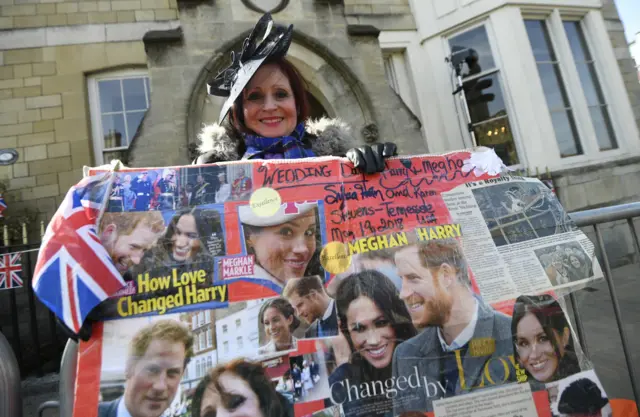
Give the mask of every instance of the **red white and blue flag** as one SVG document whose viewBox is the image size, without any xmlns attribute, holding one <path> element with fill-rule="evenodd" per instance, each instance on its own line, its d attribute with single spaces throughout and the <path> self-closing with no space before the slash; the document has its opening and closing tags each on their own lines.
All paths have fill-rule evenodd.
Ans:
<svg viewBox="0 0 640 417">
<path fill-rule="evenodd" d="M 0 218 L 4 217 L 3 214 L 4 210 L 7 209 L 7 205 L 1 193 L 0 196 Z"/>
<path fill-rule="evenodd" d="M 23 286 L 23 281 L 21 277 L 22 268 L 21 261 L 21 253 L 12 253 L 8 254 L 0 255 L 0 289 L 9 289 L 21 287 Z"/>
<path fill-rule="evenodd" d="M 36 266 L 32 285 L 38 298 L 51 310 L 73 331 L 78 333 L 85 319 L 93 308 L 125 285 L 121 275 L 113 264 L 110 256 L 100 241 L 97 231 L 97 221 L 108 197 L 114 173 L 108 172 L 86 178 L 70 189 L 48 226 L 42 242 Z"/>
</svg>

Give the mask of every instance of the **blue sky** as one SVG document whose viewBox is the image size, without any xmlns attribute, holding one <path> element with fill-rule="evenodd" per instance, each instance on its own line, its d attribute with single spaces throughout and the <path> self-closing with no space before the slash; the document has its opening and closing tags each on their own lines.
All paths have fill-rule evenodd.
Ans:
<svg viewBox="0 0 640 417">
<path fill-rule="evenodd" d="M 621 19 L 625 27 L 625 31 L 627 39 L 629 42 L 633 40 L 637 32 L 640 32 L 640 0 L 615 0 Z"/>
</svg>

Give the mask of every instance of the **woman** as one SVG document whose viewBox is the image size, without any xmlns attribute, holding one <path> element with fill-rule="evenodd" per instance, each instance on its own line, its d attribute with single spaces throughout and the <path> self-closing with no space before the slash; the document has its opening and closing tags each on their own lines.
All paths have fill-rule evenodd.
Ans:
<svg viewBox="0 0 640 417">
<path fill-rule="evenodd" d="M 580 372 L 580 368 L 575 350 L 570 328 L 563 310 L 558 302 L 551 295 L 543 295 L 539 296 L 521 296 L 517 298 L 514 307 L 512 319 L 512 330 L 515 358 L 524 369 L 528 377 L 543 383 L 555 381 Z"/>
<path fill-rule="evenodd" d="M 568 264 L 567 268 L 569 272 L 569 276 L 572 281 L 576 281 L 582 279 L 590 277 L 592 273 L 590 265 L 582 260 L 575 254 L 572 254 L 568 256 L 569 266 Z"/>
<path fill-rule="evenodd" d="M 310 368 L 308 363 L 305 359 L 303 362 L 303 367 L 301 375 L 303 387 L 303 397 L 306 397 L 309 393 L 309 391 L 313 388 L 314 384 L 311 377 L 311 373 Z"/>
<path fill-rule="evenodd" d="M 353 353 L 349 362 L 339 366 L 329 377 L 332 399 L 341 403 L 344 399 L 343 408 L 346 416 L 356 416 L 370 404 L 377 404 L 372 415 L 390 415 L 393 407 L 392 401 L 383 394 L 349 401 L 344 381 L 348 380 L 350 386 L 358 386 L 362 383 L 369 385 L 373 383 L 385 385 L 386 381 L 392 377 L 392 360 L 395 349 L 398 344 L 413 337 L 417 333 L 405 304 L 399 297 L 396 288 L 389 278 L 377 271 L 365 270 L 345 278 L 338 287 L 336 293 L 336 302 L 341 331 L 346 338 Z"/>
<path fill-rule="evenodd" d="M 293 335 L 293 331 L 299 326 L 300 322 L 294 313 L 294 309 L 286 299 L 282 298 L 274 298 L 265 302 L 261 307 L 259 313 L 259 322 L 263 324 L 266 336 L 269 341 L 267 344 L 259 348 L 259 355 L 291 350 L 296 348 L 297 339 Z"/>
<path fill-rule="evenodd" d="M 396 147 L 393 143 L 378 144 L 373 147 L 364 146 L 354 150 L 355 141 L 346 125 L 340 121 L 323 119 L 314 123 L 307 120 L 309 116 L 309 105 L 303 79 L 292 64 L 284 59 L 292 39 L 293 26 L 285 27 L 273 24 L 271 14 L 266 14 L 259 21 L 249 37 L 243 44 L 243 49 L 234 54 L 232 64 L 207 84 L 209 94 L 227 97 L 220 114 L 219 124 L 229 115 L 229 123 L 223 127 L 218 124 L 206 126 L 199 136 L 200 142 L 199 148 L 200 155 L 194 163 L 204 164 L 245 159 L 294 159 L 318 156 L 347 156 L 357 169 L 369 174 L 382 171 L 384 167 L 384 158 L 396 155 Z"/>
<path fill-rule="evenodd" d="M 236 360 L 227 364 L 218 366 L 206 374 L 195 389 L 191 406 L 191 417 L 213 417 L 217 416 L 242 417 L 293 417 L 292 405 L 281 395 L 276 391 L 259 363 L 252 363 L 241 360 Z"/>
<path fill-rule="evenodd" d="M 161 240 L 160 243 L 153 252 L 152 258 L 155 268 L 159 264 L 168 267 L 174 267 L 187 264 L 200 263 L 211 263 L 212 259 L 200 237 L 204 235 L 204 229 L 205 225 L 201 222 L 202 211 L 197 208 L 188 208 L 177 212 L 171 220 L 168 226 L 165 235 Z"/>
<path fill-rule="evenodd" d="M 282 377 L 279 382 L 276 388 L 276 391 L 285 397 L 290 403 L 294 403 L 294 384 L 293 379 L 291 375 L 291 371 L 287 370 Z"/>
<path fill-rule="evenodd" d="M 219 187 L 215 194 L 215 203 L 219 203 L 218 204 L 226 202 L 229 198 L 231 194 L 231 186 L 227 183 L 226 178 L 226 173 L 221 171 L 218 175 Z"/>
<path fill-rule="evenodd" d="M 274 290 L 280 292 L 289 279 L 322 274 L 319 264 L 319 249 L 321 245 L 318 234 L 317 203 L 303 203 L 296 205 L 297 209 L 291 214 L 286 213 L 291 208 L 284 204 L 273 216 L 267 217 L 258 216 L 249 206 L 242 206 L 239 210 L 239 217 L 243 227 L 247 252 L 255 256 L 254 274 L 250 278 L 262 279 L 267 281 Z"/>
</svg>

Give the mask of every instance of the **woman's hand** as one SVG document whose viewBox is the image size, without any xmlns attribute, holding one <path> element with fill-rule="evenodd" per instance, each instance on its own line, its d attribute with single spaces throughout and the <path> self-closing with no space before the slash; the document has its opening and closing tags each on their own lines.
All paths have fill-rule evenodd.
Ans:
<svg viewBox="0 0 640 417">
<path fill-rule="evenodd" d="M 372 146 L 364 145 L 358 148 L 353 148 L 347 151 L 346 156 L 353 164 L 355 168 L 365 174 L 373 174 L 377 172 L 382 172 L 385 168 L 385 159 L 397 155 L 397 148 L 395 144 L 390 142 L 387 142 L 383 144 L 376 144 Z"/>
</svg>

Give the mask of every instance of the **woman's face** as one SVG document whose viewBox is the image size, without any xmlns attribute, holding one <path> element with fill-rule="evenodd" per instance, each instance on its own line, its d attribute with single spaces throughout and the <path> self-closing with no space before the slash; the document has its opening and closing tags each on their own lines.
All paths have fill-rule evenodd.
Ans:
<svg viewBox="0 0 640 417">
<path fill-rule="evenodd" d="M 176 223 L 173 236 L 171 237 L 172 247 L 172 255 L 175 260 L 180 262 L 189 259 L 199 247 L 200 242 L 194 215 L 186 214 L 179 218 L 178 222 Z"/>
<path fill-rule="evenodd" d="M 272 138 L 288 135 L 294 130 L 297 123 L 297 109 L 292 87 L 288 78 L 276 64 L 267 64 L 258 69 L 253 77 L 243 91 L 243 114 L 246 127 L 261 136 Z"/>
<path fill-rule="evenodd" d="M 555 374 L 557 370 L 559 362 L 559 357 L 556 353 L 553 342 L 548 337 L 535 315 L 531 313 L 527 313 L 520 321 L 517 326 L 516 343 L 516 347 L 521 365 L 539 382 L 547 382 L 551 380 Z M 556 337 L 556 343 L 560 348 L 560 357 L 564 355 L 564 347 L 568 342 L 569 332 L 567 327 L 562 337 L 553 333 Z"/>
<path fill-rule="evenodd" d="M 575 256 L 573 256 L 573 255 L 569 257 L 571 264 L 574 268 L 580 268 L 581 264 L 579 259 Z"/>
<path fill-rule="evenodd" d="M 260 407 L 259 400 L 256 394 L 245 380 L 230 372 L 224 372 L 219 379 L 219 384 L 228 397 L 225 402 L 211 383 L 205 391 L 202 399 L 200 416 L 205 417 L 264 417 Z"/>
<path fill-rule="evenodd" d="M 395 347 L 396 343 L 396 337 L 394 329 L 378 307 L 369 297 L 361 296 L 351 302 L 346 313 L 347 323 L 347 327 L 355 350 L 374 367 L 380 369 L 384 368 L 390 365 Z"/>
<path fill-rule="evenodd" d="M 277 308 L 271 307 L 266 309 L 263 318 L 263 323 L 267 337 L 276 344 L 276 347 L 287 346 L 291 343 L 291 334 L 290 327 L 293 321 L 293 317 L 286 318 Z"/>
<path fill-rule="evenodd" d="M 249 244 L 254 250 L 257 263 L 265 269 L 279 281 L 284 284 L 288 279 L 302 277 L 316 249 L 316 214 L 312 211 L 307 214 L 287 223 L 275 226 L 264 227 L 261 231 L 250 236 Z"/>
</svg>

